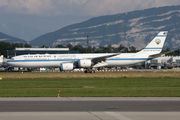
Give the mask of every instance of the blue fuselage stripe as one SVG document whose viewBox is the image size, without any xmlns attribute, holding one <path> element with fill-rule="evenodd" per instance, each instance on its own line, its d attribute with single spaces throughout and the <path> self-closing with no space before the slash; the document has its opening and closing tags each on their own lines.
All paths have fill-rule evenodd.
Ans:
<svg viewBox="0 0 180 120">
<path fill-rule="evenodd" d="M 161 48 L 143 48 L 146 49 L 163 49 Z"/>
<path fill-rule="evenodd" d="M 79 64 L 81 64 L 79 60 L 81 59 L 67 59 L 59 60 L 55 59 L 57 60 L 9 60 L 6 62 L 10 62 L 8 63 L 13 62 L 52 62 L 50 61 L 54 62 L 52 61 L 66 62 L 75 61 L 79 61 Z M 115 61 L 122 60 L 150 60 L 153 58 L 109 58 L 111 59 L 107 59 L 107 62 L 109 60 L 113 61 L 114 59 Z"/>
<path fill-rule="evenodd" d="M 44 62 L 49 61 L 47 62 L 54 61 L 78 61 L 80 59 L 51 59 L 49 60 L 9 60 L 6 62 Z"/>
<path fill-rule="evenodd" d="M 155 37 L 166 37 L 166 35 L 158 35 Z"/>
<path fill-rule="evenodd" d="M 151 60 L 153 58 L 115 58 L 113 59 L 106 59 L 109 60 Z"/>
</svg>

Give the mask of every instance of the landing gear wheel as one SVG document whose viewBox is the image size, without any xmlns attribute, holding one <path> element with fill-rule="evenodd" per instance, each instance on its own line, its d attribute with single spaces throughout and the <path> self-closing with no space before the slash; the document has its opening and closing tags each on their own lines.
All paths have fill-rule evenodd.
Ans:
<svg viewBox="0 0 180 120">
<path fill-rule="evenodd" d="M 95 73 L 95 70 L 89 69 L 88 69 L 83 72 L 85 73 Z"/>
</svg>

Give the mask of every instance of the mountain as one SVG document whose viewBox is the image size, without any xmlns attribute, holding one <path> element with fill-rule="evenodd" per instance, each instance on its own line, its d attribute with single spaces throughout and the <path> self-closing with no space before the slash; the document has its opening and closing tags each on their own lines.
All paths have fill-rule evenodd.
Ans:
<svg viewBox="0 0 180 120">
<path fill-rule="evenodd" d="M 3 13 L 0 8 L 0 16 L 4 16 L 2 17 L 0 17 L 0 31 L 9 35 L 28 41 L 32 40 L 41 35 L 58 29 L 63 27 L 69 25 L 69 23 L 75 23 L 86 20 L 92 17 L 93 16 L 77 16 L 69 15 L 51 16 L 44 16 L 32 15 L 13 13 Z"/>
<path fill-rule="evenodd" d="M 7 35 L 1 32 L 0 33 L 0 43 L 2 41 L 12 43 L 23 43 L 23 44 L 27 43 L 27 41 L 17 38 Z"/>
<path fill-rule="evenodd" d="M 143 48 L 156 36 L 158 32 L 163 31 L 169 31 L 168 36 L 165 43 L 165 46 L 171 49 L 175 49 L 179 48 L 180 44 L 180 6 L 167 6 L 165 7 L 153 8 L 142 10 L 135 11 L 124 13 L 119 14 L 96 17 L 80 23 L 70 25 L 58 30 L 57 31 L 45 34 L 31 41 L 30 44 L 34 46 L 40 46 L 44 45 L 49 46 L 55 46 L 59 44 L 66 45 L 70 43 L 73 45 L 79 44 L 86 47 L 87 34 L 89 37 L 89 41 L 90 45 L 94 47 L 103 46 L 110 44 L 115 47 L 117 47 L 121 44 L 127 47 L 132 46 L 132 45 L 138 48 Z"/>
</svg>

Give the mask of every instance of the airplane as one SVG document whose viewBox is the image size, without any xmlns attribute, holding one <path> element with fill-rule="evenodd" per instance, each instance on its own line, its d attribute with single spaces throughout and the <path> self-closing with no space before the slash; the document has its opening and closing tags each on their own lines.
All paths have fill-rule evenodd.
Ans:
<svg viewBox="0 0 180 120">
<path fill-rule="evenodd" d="M 0 67 L 3 63 L 3 55 L 1 55 L 0 58 Z"/>
<path fill-rule="evenodd" d="M 30 68 L 46 68 L 59 67 L 61 71 L 69 71 L 74 69 L 75 68 L 84 68 L 86 69 L 85 73 L 94 73 L 96 68 L 103 67 L 124 66 L 128 66 L 147 61 L 160 56 L 165 53 L 161 53 L 168 31 L 161 31 L 145 48 L 140 51 L 136 53 L 100 53 L 80 54 L 40 54 L 22 55 L 16 56 L 9 60 L 7 62 L 8 65 L 13 67 Z"/>
</svg>

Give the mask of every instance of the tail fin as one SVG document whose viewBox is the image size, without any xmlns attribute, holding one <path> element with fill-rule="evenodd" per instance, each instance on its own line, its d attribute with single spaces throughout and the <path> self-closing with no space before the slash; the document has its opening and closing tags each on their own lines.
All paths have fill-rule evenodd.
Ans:
<svg viewBox="0 0 180 120">
<path fill-rule="evenodd" d="M 141 49 L 140 53 L 145 53 L 150 55 L 157 54 L 161 52 L 166 38 L 168 31 L 162 31 L 147 45 L 142 51 Z"/>
<path fill-rule="evenodd" d="M 1 55 L 0 58 L 0 62 L 3 62 L 3 55 Z"/>
</svg>

